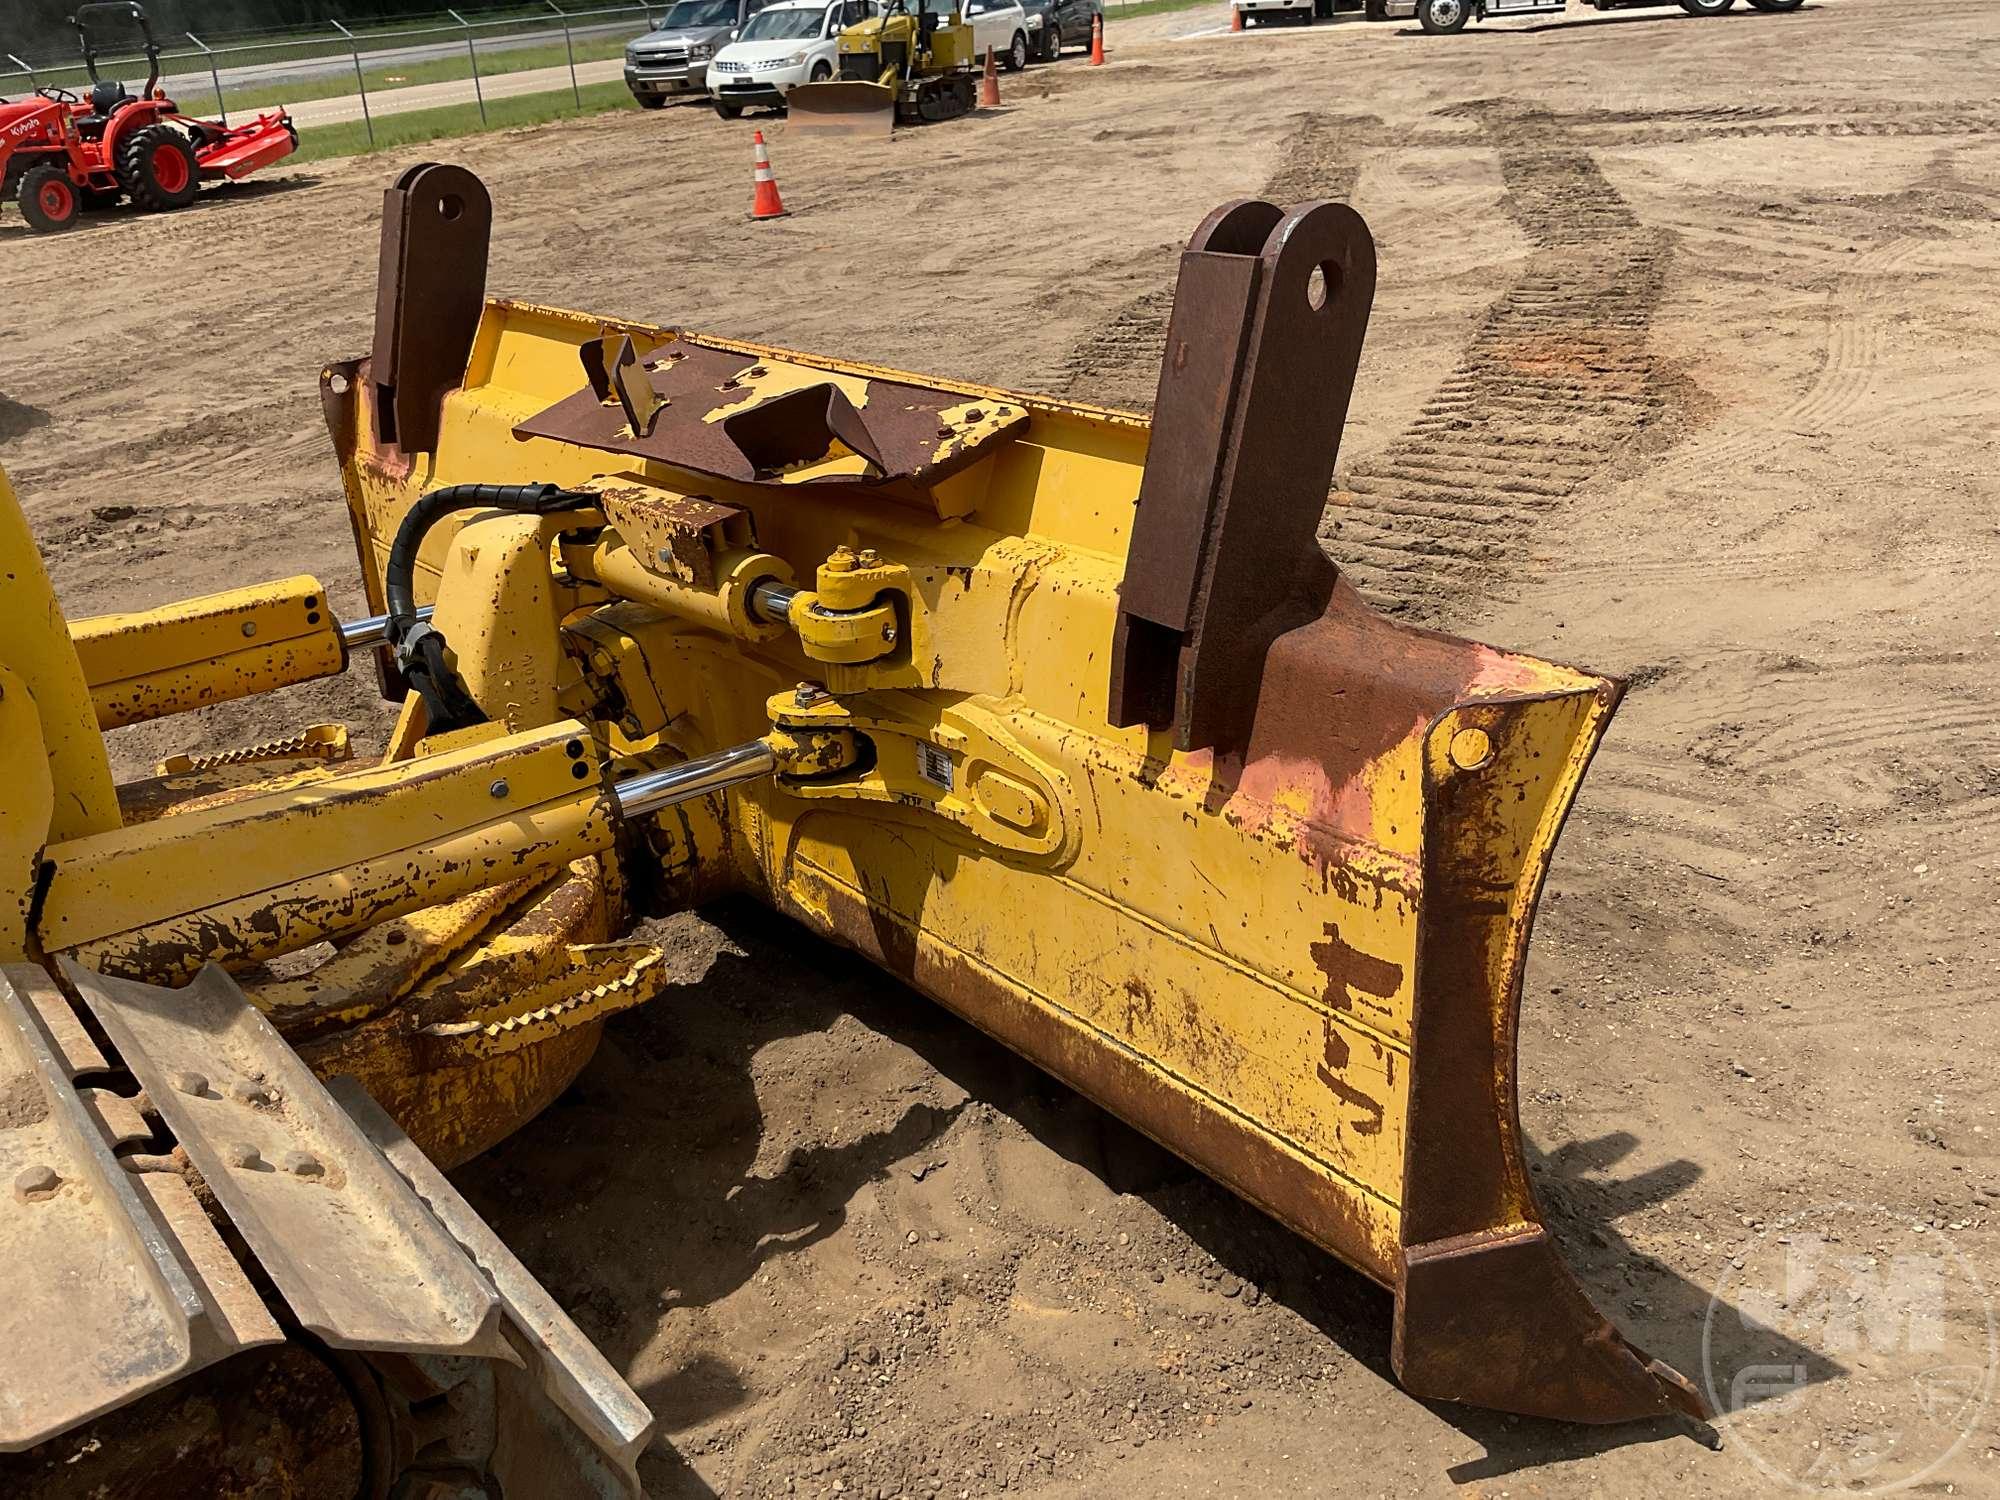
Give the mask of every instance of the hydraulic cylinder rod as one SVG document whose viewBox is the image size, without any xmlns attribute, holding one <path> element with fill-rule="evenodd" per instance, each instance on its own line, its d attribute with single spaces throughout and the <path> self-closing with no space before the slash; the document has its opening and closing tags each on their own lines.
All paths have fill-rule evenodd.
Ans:
<svg viewBox="0 0 2000 1500">
<path fill-rule="evenodd" d="M 372 648 L 386 642 L 389 615 L 378 615 L 361 618 L 338 626 L 343 647 L 350 653 Z M 434 613 L 434 606 L 427 605 L 416 608 L 415 615 L 419 621 L 428 621 Z"/>
<path fill-rule="evenodd" d="M 760 619 L 775 623 L 787 623 L 789 619 L 794 600 L 801 591 L 796 587 L 781 583 L 774 579 L 764 579 L 751 588 L 749 602 L 750 612 Z"/>
<path fill-rule="evenodd" d="M 691 759 L 663 769 L 632 776 L 613 783 L 612 793 L 618 812 L 625 819 L 640 816 L 773 773 L 777 767 L 777 757 L 770 745 L 760 738 Z"/>
</svg>

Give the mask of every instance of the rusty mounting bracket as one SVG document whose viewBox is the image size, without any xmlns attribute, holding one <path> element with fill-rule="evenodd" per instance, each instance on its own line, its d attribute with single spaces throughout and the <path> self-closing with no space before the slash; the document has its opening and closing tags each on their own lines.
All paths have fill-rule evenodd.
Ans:
<svg viewBox="0 0 2000 1500">
<path fill-rule="evenodd" d="M 385 191 L 373 350 L 368 372 L 379 443 L 410 453 L 433 451 L 438 438 L 442 400 L 463 378 L 484 303 L 493 204 L 483 182 L 468 169 L 450 164 L 424 163 L 408 169 Z"/>
<path fill-rule="evenodd" d="M 1113 643 L 1108 717 L 1117 726 L 1173 727 L 1176 749 L 1240 751 L 1255 707 L 1266 654 L 1277 636 L 1320 616 L 1336 573 L 1317 545 L 1317 529 L 1328 495 L 1374 294 L 1377 256 L 1363 218 L 1346 205 L 1315 201 L 1284 210 L 1263 201 L 1241 200 L 1218 207 L 1197 229 L 1182 257 Z"/>
</svg>

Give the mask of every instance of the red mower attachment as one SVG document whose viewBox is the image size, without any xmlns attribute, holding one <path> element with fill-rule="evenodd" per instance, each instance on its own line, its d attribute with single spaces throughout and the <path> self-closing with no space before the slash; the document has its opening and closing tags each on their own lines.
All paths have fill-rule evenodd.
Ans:
<svg viewBox="0 0 2000 1500">
<path fill-rule="evenodd" d="M 202 180 L 238 179 L 293 154 L 299 144 L 296 129 L 283 109 L 262 113 L 249 123 L 235 127 L 183 115 L 159 86 L 159 51 L 142 8 L 131 0 L 79 5 L 73 18 L 92 85 L 87 100 L 66 89 L 44 88 L 28 99 L 0 102 L 0 197 L 15 199 L 31 228 L 47 232 L 71 227 L 85 207 L 108 207 L 122 198 L 149 212 L 178 208 L 193 200 Z M 133 22 L 141 35 L 149 67 L 147 82 L 136 96 L 117 80 L 99 78 L 92 30 L 93 16 L 107 12 Z"/>
<path fill-rule="evenodd" d="M 288 115 L 281 109 L 260 114 L 250 123 L 229 129 L 206 122 L 182 121 L 205 132 L 220 132 L 196 146 L 196 157 L 203 180 L 225 179 L 236 180 L 287 157 L 298 148 L 298 136 Z"/>
</svg>

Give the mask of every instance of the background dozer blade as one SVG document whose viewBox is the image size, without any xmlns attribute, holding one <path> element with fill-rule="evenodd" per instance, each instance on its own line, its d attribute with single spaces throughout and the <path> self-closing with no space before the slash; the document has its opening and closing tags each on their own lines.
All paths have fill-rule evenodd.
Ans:
<svg viewBox="0 0 2000 1500">
<path fill-rule="evenodd" d="M 797 85 L 786 98 L 791 130 L 802 134 L 875 138 L 887 137 L 894 131 L 897 90 L 893 86 L 859 81 L 830 81 Z"/>
</svg>

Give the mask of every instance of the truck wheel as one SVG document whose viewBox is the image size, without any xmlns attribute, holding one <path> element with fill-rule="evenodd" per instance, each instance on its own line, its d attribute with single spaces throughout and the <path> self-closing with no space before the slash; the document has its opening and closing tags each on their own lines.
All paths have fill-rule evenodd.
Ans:
<svg viewBox="0 0 2000 1500">
<path fill-rule="evenodd" d="M 1471 0 L 1419 0 L 1418 18 L 1423 31 L 1429 34 L 1452 34 L 1463 30 L 1471 15 Z"/>
<path fill-rule="evenodd" d="M 823 60 L 814 65 L 810 77 L 810 82 L 819 83 L 830 81 L 832 77 L 832 66 Z"/>
<path fill-rule="evenodd" d="M 1057 62 L 1061 55 L 1063 40 L 1058 26 L 1051 22 L 1044 30 L 1042 37 L 1042 61 L 1049 63 Z"/>
<path fill-rule="evenodd" d="M 1004 61 L 1005 69 L 1010 72 L 1019 72 L 1025 69 L 1029 59 L 1027 39 L 1025 33 L 1017 31 L 1014 35 Z"/>
<path fill-rule="evenodd" d="M 1714 16 L 1723 14 L 1733 6 L 1736 0 L 1679 0 L 1682 9 L 1692 16 Z"/>
<path fill-rule="evenodd" d="M 80 194 L 64 170 L 51 164 L 42 164 L 30 168 L 20 179 L 17 200 L 24 218 L 33 229 L 39 232 L 54 232 L 72 227 L 76 223 L 81 207 Z"/>
<path fill-rule="evenodd" d="M 651 110 L 663 109 L 667 101 L 665 96 L 660 94 L 639 94 L 634 96 L 641 108 Z"/>
<path fill-rule="evenodd" d="M 122 145 L 118 154 L 118 176 L 126 192 L 136 205 L 148 211 L 163 211 L 181 207 L 192 201 L 198 189 L 198 168 L 193 150 L 185 136 L 173 127 L 162 124 L 142 128 Z"/>
</svg>

